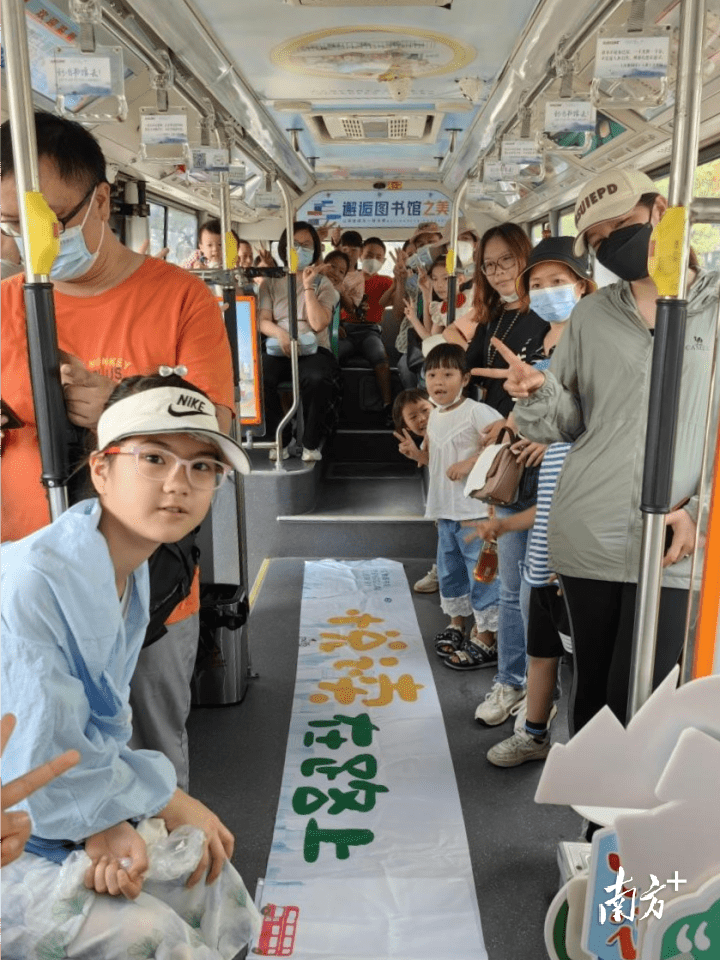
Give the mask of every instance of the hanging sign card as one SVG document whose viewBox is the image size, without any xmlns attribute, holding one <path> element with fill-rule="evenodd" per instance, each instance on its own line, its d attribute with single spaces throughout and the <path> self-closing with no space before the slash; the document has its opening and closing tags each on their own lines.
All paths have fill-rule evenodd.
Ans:
<svg viewBox="0 0 720 960">
<path fill-rule="evenodd" d="M 595 77 L 601 79 L 613 79 L 663 77 L 667 75 L 669 55 L 669 36 L 665 36 L 623 37 L 610 37 L 598 36 L 594 72 Z"/>
</svg>

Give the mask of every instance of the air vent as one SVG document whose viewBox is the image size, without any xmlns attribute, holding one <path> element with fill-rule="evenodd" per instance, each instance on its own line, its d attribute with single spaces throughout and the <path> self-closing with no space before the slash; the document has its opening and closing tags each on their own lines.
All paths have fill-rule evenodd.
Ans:
<svg viewBox="0 0 720 960">
<path fill-rule="evenodd" d="M 453 0 L 285 0 L 286 4 L 303 7 L 364 7 L 373 6 L 402 7 L 406 6 L 425 7 L 444 7 L 451 10 Z"/>
<path fill-rule="evenodd" d="M 400 114 L 396 113 L 369 113 L 348 115 L 334 112 L 307 116 L 307 121 L 316 139 L 321 142 L 366 142 L 370 143 L 387 142 L 425 143 L 435 141 L 440 130 L 442 118 L 442 114 L 421 112 Z"/>
</svg>

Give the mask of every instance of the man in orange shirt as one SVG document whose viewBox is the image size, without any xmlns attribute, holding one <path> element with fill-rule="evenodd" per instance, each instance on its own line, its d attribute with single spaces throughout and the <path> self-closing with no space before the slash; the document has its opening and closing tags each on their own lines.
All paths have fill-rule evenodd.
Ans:
<svg viewBox="0 0 720 960">
<path fill-rule="evenodd" d="M 228 432 L 233 408 L 232 358 L 222 316 L 213 295 L 200 280 L 163 261 L 135 253 L 119 242 L 110 229 L 110 187 L 106 178 L 104 157 L 97 141 L 80 124 L 45 113 L 35 114 L 41 191 L 61 223 L 60 252 L 49 275 L 53 284 L 59 348 L 63 352 L 61 374 L 70 422 L 93 431 L 106 401 L 118 381 L 131 375 L 157 372 L 160 365 L 187 367 L 187 379 L 206 391 L 216 405 L 220 428 Z M 29 371 L 23 291 L 24 274 L 2 282 L 2 396 L 25 425 L 5 433 L 2 443 L 2 539 L 11 541 L 24 537 L 50 521 L 49 507 L 40 481 L 41 467 Z M 187 789 L 188 761 L 185 725 L 190 705 L 189 683 L 197 649 L 199 618 L 199 582 L 196 568 L 191 591 L 167 619 L 168 633 L 142 651 L 131 688 L 134 719 L 133 747 L 159 749 L 177 766 L 179 787 Z M 2 177 L 0 184 L 3 234 L 17 235 L 20 227 L 9 122 L 1 127 Z"/>
</svg>

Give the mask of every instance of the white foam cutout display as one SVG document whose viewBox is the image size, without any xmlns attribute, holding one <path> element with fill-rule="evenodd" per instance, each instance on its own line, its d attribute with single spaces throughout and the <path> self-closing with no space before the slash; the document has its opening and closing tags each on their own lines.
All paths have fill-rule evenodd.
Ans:
<svg viewBox="0 0 720 960">
<path fill-rule="evenodd" d="M 720 676 L 703 677 L 676 689 L 679 668 L 675 667 L 625 728 L 608 707 L 604 708 L 565 745 L 555 744 L 548 755 L 535 797 L 536 802 L 545 803 L 633 808 L 643 810 L 656 807 L 662 802 L 655 790 L 682 732 L 691 726 L 720 741 Z"/>
</svg>

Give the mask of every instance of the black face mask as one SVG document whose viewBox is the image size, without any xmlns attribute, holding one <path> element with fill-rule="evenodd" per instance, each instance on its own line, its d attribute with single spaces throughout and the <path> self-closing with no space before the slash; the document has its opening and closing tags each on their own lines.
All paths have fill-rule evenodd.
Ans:
<svg viewBox="0 0 720 960">
<path fill-rule="evenodd" d="M 633 224 L 614 231 L 600 243 L 596 254 L 599 262 L 623 280 L 634 281 L 648 277 L 648 263 L 649 241 L 654 227 L 649 223 Z"/>
</svg>

